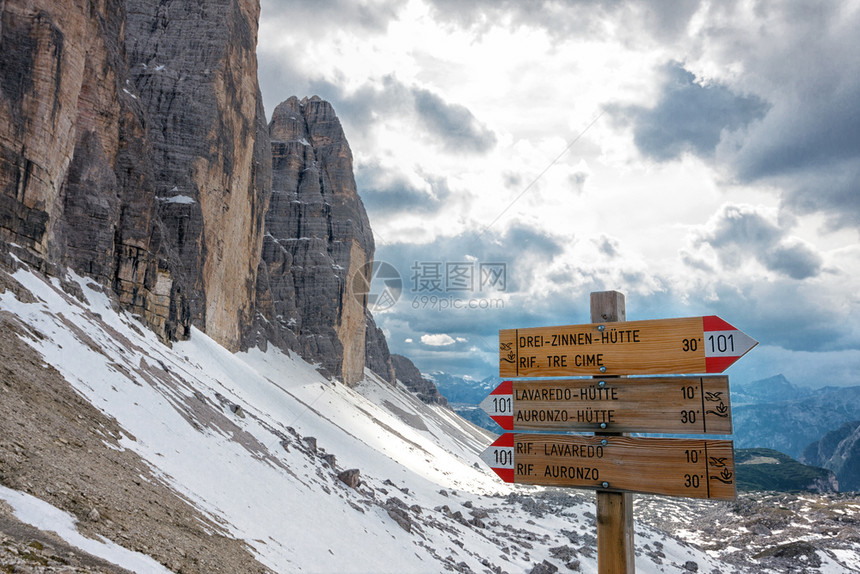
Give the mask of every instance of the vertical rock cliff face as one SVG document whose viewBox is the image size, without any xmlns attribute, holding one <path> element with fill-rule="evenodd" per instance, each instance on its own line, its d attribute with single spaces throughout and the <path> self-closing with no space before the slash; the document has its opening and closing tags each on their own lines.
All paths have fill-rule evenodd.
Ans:
<svg viewBox="0 0 860 574">
<path fill-rule="evenodd" d="M 253 0 L 211 0 L 203 3 L 180 0 L 130 0 L 127 19 L 127 42 L 133 86 L 146 109 L 155 165 L 153 181 L 162 240 L 159 253 L 168 273 L 162 289 L 170 294 L 170 306 L 178 311 L 168 322 L 169 336 L 184 337 L 188 320 L 231 350 L 239 349 L 243 327 L 253 321 L 257 267 L 263 239 L 263 222 L 270 186 L 270 161 L 268 135 L 257 81 L 256 44 L 259 4 Z"/>
<path fill-rule="evenodd" d="M 65 264 L 112 287 L 127 308 L 140 315 L 165 339 L 183 338 L 194 324 L 233 351 L 239 348 L 244 328 L 253 321 L 257 267 L 262 244 L 264 215 L 270 188 L 270 158 L 267 128 L 256 76 L 256 35 L 259 6 L 254 0 L 214 0 L 206 2 L 123 0 L 3 2 L 0 65 L 0 239 L 21 246 L 23 256 L 40 265 Z"/>
<path fill-rule="evenodd" d="M 145 111 L 131 90 L 124 48 L 125 3 L 119 0 L 94 3 L 81 0 L 36 0 L 29 2 L 3 2 L 0 17 L 0 239 L 17 246 L 17 256 L 45 270 L 54 265 L 67 265 L 116 289 L 126 307 L 145 318 L 158 332 L 162 332 L 168 304 L 156 290 L 159 267 L 152 248 L 159 243 L 153 225 L 152 163 L 147 139 Z"/>
<path fill-rule="evenodd" d="M 376 324 L 372 315 L 368 311 L 367 316 L 365 343 L 365 366 L 385 380 L 394 385 L 396 377 L 396 372 L 387 342 L 386 338 L 382 330 Z"/>
<path fill-rule="evenodd" d="M 391 361 L 397 377 L 406 387 L 420 398 L 424 403 L 447 405 L 447 400 L 438 390 L 434 384 L 423 377 L 417 367 L 413 364 L 411 360 L 401 355 L 392 354 Z"/>
<path fill-rule="evenodd" d="M 73 176 L 78 182 L 92 177 L 110 185 L 111 175 L 100 169 L 110 159 L 104 156 L 110 153 L 83 132 L 89 130 L 115 131 L 120 104 L 109 78 L 116 72 L 111 69 L 102 44 L 108 41 L 95 20 L 85 15 L 82 1 L 62 11 L 59 0 L 28 3 L 3 3 L 0 24 L 0 88 L 2 95 L 0 118 L 4 127 L 0 142 L 1 229 L 4 238 L 26 248 L 29 252 L 47 259 L 63 207 L 61 191 L 67 180 L 78 140 L 97 162 L 87 174 L 78 170 Z M 98 87 L 113 94 L 101 109 L 105 116 L 97 117 L 94 108 L 100 94 L 93 94 L 90 77 L 100 71 L 106 82 Z M 111 211 L 111 198 L 104 198 L 105 213 Z"/>
<path fill-rule="evenodd" d="M 300 101 L 293 96 L 275 108 L 269 127 L 272 148 L 273 180 L 270 206 L 266 216 L 266 232 L 258 293 L 270 293 L 261 297 L 259 328 L 277 345 L 297 350 L 307 359 L 319 362 L 326 371 L 350 384 L 363 378 L 366 347 L 366 300 L 352 289 L 351 282 L 366 283 L 367 269 L 372 260 L 374 243 L 366 213 L 357 192 L 352 169 L 352 155 L 339 121 L 330 104 L 316 97 Z"/>
</svg>

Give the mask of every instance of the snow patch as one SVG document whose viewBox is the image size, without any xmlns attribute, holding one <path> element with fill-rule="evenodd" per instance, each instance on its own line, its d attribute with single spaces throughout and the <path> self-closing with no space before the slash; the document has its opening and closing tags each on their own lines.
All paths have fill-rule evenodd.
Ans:
<svg viewBox="0 0 860 574">
<path fill-rule="evenodd" d="M 196 203 L 196 200 L 195 200 L 189 196 L 179 194 L 181 195 L 175 195 L 168 198 L 162 198 L 164 197 L 157 198 L 161 201 L 167 203 L 179 204 L 188 205 Z"/>
<path fill-rule="evenodd" d="M 129 550 L 106 539 L 96 540 L 82 536 L 77 530 L 75 517 L 31 495 L 0 485 L 0 498 L 6 501 L 13 509 L 16 517 L 23 522 L 45 531 L 54 531 L 67 543 L 83 551 L 131 571 L 142 574 L 170 574 L 170 571 L 148 556 Z"/>
</svg>

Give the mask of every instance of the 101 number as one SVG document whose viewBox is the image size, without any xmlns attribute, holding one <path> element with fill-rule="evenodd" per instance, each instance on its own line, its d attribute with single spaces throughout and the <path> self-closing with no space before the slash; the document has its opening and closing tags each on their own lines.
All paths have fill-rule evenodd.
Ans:
<svg viewBox="0 0 860 574">
<path fill-rule="evenodd" d="M 499 413 L 507 413 L 512 412 L 512 399 L 509 397 L 502 398 L 494 397 L 493 400 L 493 406 L 494 412 Z"/>
</svg>

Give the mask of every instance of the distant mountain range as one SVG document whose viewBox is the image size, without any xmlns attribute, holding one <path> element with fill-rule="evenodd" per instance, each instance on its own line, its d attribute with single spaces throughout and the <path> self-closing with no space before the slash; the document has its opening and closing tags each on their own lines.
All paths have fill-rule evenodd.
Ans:
<svg viewBox="0 0 860 574">
<path fill-rule="evenodd" d="M 846 423 L 860 419 L 860 387 L 826 387 L 814 389 L 795 386 L 782 375 L 772 377 L 745 384 L 732 385 L 731 390 L 734 427 L 734 439 L 736 448 L 751 448 L 760 447 L 774 449 L 799 459 L 805 448 Z"/>
<path fill-rule="evenodd" d="M 777 399 L 781 401 L 796 400 L 807 397 L 815 393 L 816 389 L 805 387 L 800 387 L 793 384 L 781 374 L 747 383 L 731 383 L 731 390 L 733 407 L 749 404 L 756 404 L 772 402 Z"/>
<path fill-rule="evenodd" d="M 440 393 L 451 403 L 458 403 L 466 405 L 477 405 L 503 380 L 498 377 L 490 376 L 480 380 L 469 377 L 462 377 L 439 371 L 433 371 L 422 375 L 435 384 Z"/>
</svg>

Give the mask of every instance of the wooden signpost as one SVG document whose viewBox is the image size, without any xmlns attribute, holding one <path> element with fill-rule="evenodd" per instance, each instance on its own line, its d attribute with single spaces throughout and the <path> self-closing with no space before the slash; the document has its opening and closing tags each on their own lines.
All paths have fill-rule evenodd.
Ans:
<svg viewBox="0 0 860 574">
<path fill-rule="evenodd" d="M 628 379 L 612 378 L 549 380 L 524 380 L 504 381 L 480 403 L 481 408 L 506 431 L 593 431 L 669 433 L 688 434 L 732 434 L 732 428 L 728 376 L 713 376 L 655 377 Z"/>
<path fill-rule="evenodd" d="M 598 574 L 633 574 L 634 566 L 632 492 L 712 499 L 735 499 L 736 491 L 732 440 L 629 437 L 625 433 L 732 434 L 728 377 L 689 374 L 721 373 L 757 344 L 755 340 L 717 316 L 626 322 L 624 295 L 613 291 L 591 293 L 591 324 L 499 330 L 500 377 L 556 377 L 590 375 L 594 378 L 503 381 L 480 405 L 504 430 L 553 432 L 594 431 L 595 435 L 505 433 L 480 456 L 503 480 L 514 483 L 597 489 Z M 672 375 L 689 375 L 625 378 L 629 375 Z"/>
<path fill-rule="evenodd" d="M 516 433 L 505 433 L 482 454 L 482 459 L 506 482 L 540 485 L 624 491 L 686 497 L 731 500 L 736 496 L 732 440 L 679 439 L 643 437 Z"/>
<path fill-rule="evenodd" d="M 583 375 L 625 375 L 707 373 L 721 373 L 758 343 L 741 331 L 716 316 L 546 327 L 500 330 L 500 377 L 537 377 Z"/>
</svg>

